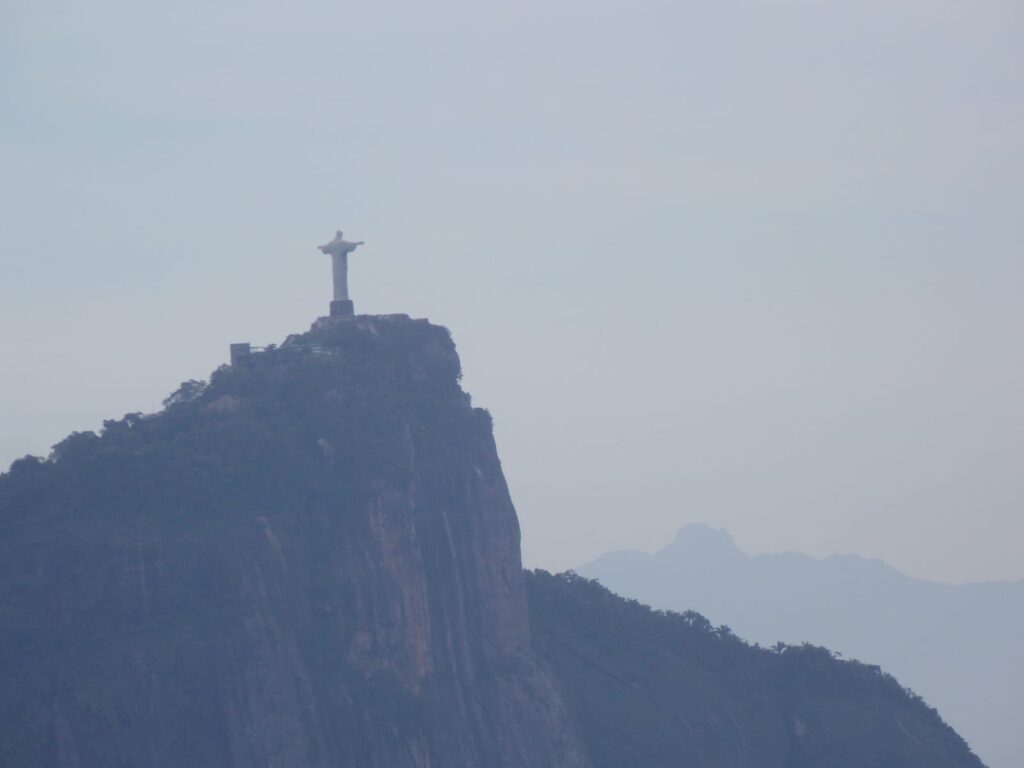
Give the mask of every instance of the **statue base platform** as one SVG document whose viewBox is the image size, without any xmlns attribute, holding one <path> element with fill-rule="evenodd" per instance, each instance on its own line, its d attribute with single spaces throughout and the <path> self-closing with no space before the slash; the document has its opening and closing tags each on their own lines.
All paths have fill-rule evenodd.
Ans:
<svg viewBox="0 0 1024 768">
<path fill-rule="evenodd" d="M 330 304 L 330 317 L 337 317 L 354 316 L 354 303 L 350 300 L 333 300 Z"/>
</svg>

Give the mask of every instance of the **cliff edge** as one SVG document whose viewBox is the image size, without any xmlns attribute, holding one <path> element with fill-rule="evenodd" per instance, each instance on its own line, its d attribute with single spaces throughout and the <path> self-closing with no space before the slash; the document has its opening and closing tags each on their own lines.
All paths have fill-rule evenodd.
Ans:
<svg viewBox="0 0 1024 768">
<path fill-rule="evenodd" d="M 49 460 L 21 459 L 0 482 L 0 766 L 411 766 L 586 766 L 559 696 L 532 653 L 515 511 L 498 461 L 488 413 L 474 408 L 459 386 L 460 363 L 447 330 L 400 315 L 321 322 L 311 331 L 214 373 L 209 383 L 188 382 L 153 416 L 132 415 L 106 424 L 101 434 L 74 434 L 56 447 Z"/>
<path fill-rule="evenodd" d="M 656 613 L 573 576 L 530 575 L 530 605 L 520 559 L 518 523 L 496 451 L 490 417 L 460 389 L 460 363 L 448 330 L 401 315 L 320 320 L 312 330 L 259 353 L 235 347 L 235 364 L 218 369 L 208 382 L 186 382 L 159 413 L 106 422 L 101 433 L 75 433 L 56 446 L 48 459 L 22 458 L 0 477 L 0 768 L 172 767 L 303 768 L 656 768 L 660 766 L 819 768 L 976 768 L 981 764 L 935 713 L 878 671 L 844 664 L 822 649 L 753 649 L 698 616 Z"/>
</svg>

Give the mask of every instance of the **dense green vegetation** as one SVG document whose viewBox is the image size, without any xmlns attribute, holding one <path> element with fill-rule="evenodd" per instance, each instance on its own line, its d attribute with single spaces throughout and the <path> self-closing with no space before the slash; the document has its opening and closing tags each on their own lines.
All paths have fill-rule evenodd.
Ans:
<svg viewBox="0 0 1024 768">
<path fill-rule="evenodd" d="M 165 400 L 165 409 L 156 415 L 128 414 L 121 420 L 105 422 L 101 433 L 74 433 L 56 446 L 47 460 L 30 457 L 15 462 L 0 482 L 0 524 L 27 523 L 32 517 L 42 523 L 63 515 L 88 514 L 93 525 L 115 520 L 167 524 L 189 515 L 213 516 L 252 515 L 297 503 L 292 494 L 297 477 L 309 490 L 344 500 L 357 490 L 357 479 L 371 476 L 401 485 L 408 482 L 407 445 L 430 430 L 432 439 L 480 430 L 489 417 L 482 411 L 470 412 L 459 385 L 459 362 L 445 329 L 411 321 L 393 324 L 385 335 L 360 332 L 352 325 L 330 328 L 312 337 L 328 351 L 319 355 L 283 346 L 252 357 L 246 366 L 220 367 L 207 382 L 188 381 Z M 147 499 L 145 507 L 136 505 L 140 497 Z"/>
<path fill-rule="evenodd" d="M 715 628 L 700 614 L 657 611 L 614 595 L 597 583 L 569 573 L 556 576 L 540 571 L 526 574 L 535 647 L 554 671 L 591 754 L 595 768 L 665 768 L 683 766 L 750 766 L 788 768 L 934 768 L 981 765 L 957 734 L 940 720 L 937 713 L 877 668 L 835 658 L 827 649 L 810 646 L 779 646 L 770 650 L 748 645 L 724 627 Z"/>
</svg>

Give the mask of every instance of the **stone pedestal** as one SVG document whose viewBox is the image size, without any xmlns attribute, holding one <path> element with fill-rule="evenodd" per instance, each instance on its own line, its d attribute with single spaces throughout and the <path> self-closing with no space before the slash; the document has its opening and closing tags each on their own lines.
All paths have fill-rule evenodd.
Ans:
<svg viewBox="0 0 1024 768">
<path fill-rule="evenodd" d="M 330 316 L 335 317 L 354 316 L 354 305 L 352 301 L 347 299 L 331 300 L 330 307 Z"/>
</svg>

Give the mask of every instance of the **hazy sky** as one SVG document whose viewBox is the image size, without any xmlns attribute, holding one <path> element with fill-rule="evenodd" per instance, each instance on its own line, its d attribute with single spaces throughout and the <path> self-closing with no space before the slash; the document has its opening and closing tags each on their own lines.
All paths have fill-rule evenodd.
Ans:
<svg viewBox="0 0 1024 768">
<path fill-rule="evenodd" d="M 326 311 L 330 288 L 328 260 L 315 249 L 339 228 L 368 244 L 353 257 L 351 284 L 358 311 L 428 317 L 451 328 L 462 353 L 466 387 L 495 417 L 498 444 L 522 522 L 526 564 L 561 570 L 613 548 L 657 548 L 687 521 L 724 525 L 747 551 L 860 552 L 917 575 L 948 580 L 1024 577 L 1024 7 L 1020 0 L 800 0 L 432 2 L 6 2 L 0 4 L 0 307 L 4 364 L 0 398 L 0 464 L 129 411 L 151 411 L 183 379 L 205 376 L 226 359 L 229 341 L 278 342 Z"/>
</svg>

